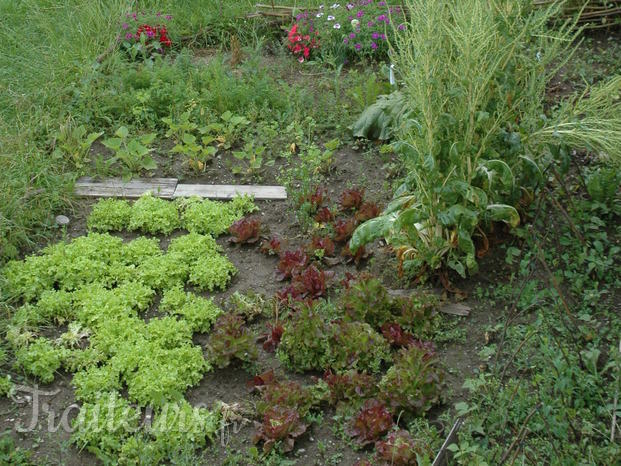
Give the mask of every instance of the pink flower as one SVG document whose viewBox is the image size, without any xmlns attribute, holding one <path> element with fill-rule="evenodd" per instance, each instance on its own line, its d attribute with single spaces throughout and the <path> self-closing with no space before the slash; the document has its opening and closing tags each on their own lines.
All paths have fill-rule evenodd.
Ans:
<svg viewBox="0 0 621 466">
<path fill-rule="evenodd" d="M 376 48 L 377 50 L 378 46 L 375 42 L 371 42 L 371 48 L 375 50 Z"/>
<path fill-rule="evenodd" d="M 122 25 L 122 29 L 125 30 L 126 30 L 130 27 L 129 26 L 127 23 L 123 23 Z"/>
</svg>

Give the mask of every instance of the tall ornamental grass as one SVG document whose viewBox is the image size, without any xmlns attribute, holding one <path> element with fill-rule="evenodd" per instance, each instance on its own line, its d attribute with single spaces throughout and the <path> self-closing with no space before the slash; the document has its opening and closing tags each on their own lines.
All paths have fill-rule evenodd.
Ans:
<svg viewBox="0 0 621 466">
<path fill-rule="evenodd" d="M 527 207 L 542 179 L 540 168 L 544 158 L 559 152 L 559 146 L 581 147 L 598 152 L 608 159 L 619 161 L 621 146 L 619 91 L 621 81 L 617 78 L 566 103 L 557 111 L 549 111 L 544 107 L 546 86 L 573 54 L 580 31 L 575 28 L 575 20 L 551 27 L 563 6 L 562 1 L 543 8 L 534 8 L 531 0 L 467 0 L 451 1 L 405 0 L 409 15 L 405 34 L 395 35 L 392 51 L 393 60 L 402 77 L 408 117 L 400 126 L 397 145 L 404 156 L 408 177 L 383 215 L 362 225 L 351 240 L 353 249 L 382 235 L 394 246 L 406 272 L 424 278 L 429 272 L 446 271 L 447 266 L 463 276 L 477 268 L 477 252 L 482 253 L 487 243 L 486 233 L 493 222 L 503 222 L 515 227 L 520 221 L 518 206 Z"/>
</svg>

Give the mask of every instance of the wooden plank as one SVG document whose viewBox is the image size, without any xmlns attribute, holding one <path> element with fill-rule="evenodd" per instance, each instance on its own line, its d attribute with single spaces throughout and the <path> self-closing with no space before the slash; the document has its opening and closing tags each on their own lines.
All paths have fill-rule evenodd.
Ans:
<svg viewBox="0 0 621 466">
<path fill-rule="evenodd" d="M 75 187 L 75 193 L 80 196 L 93 197 L 114 197 L 135 198 L 139 197 L 147 192 L 153 193 L 153 195 L 164 198 L 172 198 L 178 182 L 177 178 L 165 178 L 135 179 L 126 182 L 119 178 L 110 179 L 98 182 L 88 177 L 84 177 L 77 180 Z"/>
<path fill-rule="evenodd" d="M 173 195 L 174 198 L 196 196 L 204 198 L 217 199 L 230 199 L 239 194 L 244 194 L 253 196 L 257 200 L 286 200 L 287 196 L 286 189 L 282 186 L 235 185 L 213 185 L 191 184 L 178 184 Z"/>
</svg>

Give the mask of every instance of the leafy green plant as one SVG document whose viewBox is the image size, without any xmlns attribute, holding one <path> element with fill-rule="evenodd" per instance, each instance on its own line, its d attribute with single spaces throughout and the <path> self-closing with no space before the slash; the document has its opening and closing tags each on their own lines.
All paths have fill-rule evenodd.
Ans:
<svg viewBox="0 0 621 466">
<path fill-rule="evenodd" d="M 211 255 L 209 256 L 201 256 L 193 264 L 190 269 L 188 282 L 201 290 L 207 290 L 212 291 L 217 288 L 224 290 L 232 278 L 237 273 L 237 269 L 227 257 L 220 255 Z"/>
<path fill-rule="evenodd" d="M 77 417 L 72 423 L 73 433 L 70 441 L 80 448 L 91 452 L 102 460 L 110 461 L 115 458 L 123 443 L 138 429 L 141 414 L 116 392 L 102 393 L 97 400 L 83 404 Z"/>
<path fill-rule="evenodd" d="M 344 290 L 340 299 L 346 315 L 349 320 L 366 322 L 375 328 L 379 328 L 382 324 L 394 318 L 391 312 L 392 305 L 392 301 L 386 289 L 378 279 L 370 277 L 363 277 Z"/>
<path fill-rule="evenodd" d="M 284 326 L 284 333 L 277 351 L 278 358 L 289 369 L 301 372 L 309 370 L 321 370 L 326 368 L 330 352 L 329 337 L 331 333 L 331 328 L 315 306 L 303 304 L 298 312 Z"/>
<path fill-rule="evenodd" d="M 198 125 L 193 121 L 191 119 L 191 112 L 187 111 L 182 113 L 176 120 L 172 115 L 161 119 L 166 124 L 168 128 L 165 134 L 166 137 L 174 139 L 177 142 L 181 142 L 185 135 L 192 134 L 198 129 Z"/>
<path fill-rule="evenodd" d="M 384 338 L 367 324 L 359 322 L 339 322 L 332 325 L 329 343 L 329 361 L 328 366 L 337 371 L 344 371 L 352 369 L 373 373 L 379 372 L 383 362 L 391 360 L 390 347 Z"/>
<path fill-rule="evenodd" d="M 188 159 L 188 163 L 190 167 L 197 171 L 204 171 L 209 161 L 214 157 L 217 152 L 217 148 L 208 144 L 212 142 L 208 137 L 203 138 L 203 143 L 202 145 L 197 142 L 197 137 L 191 134 L 184 134 L 181 139 L 171 150 L 172 153 L 176 153 L 183 154 Z"/>
<path fill-rule="evenodd" d="M 601 167 L 588 173 L 586 177 L 586 185 L 587 191 L 593 200 L 608 205 L 612 205 L 618 193 L 621 182 L 621 178 L 617 169 L 605 167 Z"/>
<path fill-rule="evenodd" d="M 219 122 L 212 123 L 201 129 L 201 133 L 216 135 L 215 139 L 221 147 L 228 150 L 236 143 L 245 127 L 249 125 L 250 121 L 244 116 L 235 115 L 230 111 L 228 110 L 221 114 Z"/>
<path fill-rule="evenodd" d="M 118 199 L 101 199 L 93 207 L 87 221 L 87 225 L 90 230 L 103 231 L 121 231 L 127 228 L 129 224 L 132 210 L 130 205 L 127 201 Z"/>
<path fill-rule="evenodd" d="M 215 305 L 212 299 L 206 299 L 189 292 L 185 293 L 181 287 L 176 287 L 165 291 L 160 302 L 160 309 L 181 317 L 188 322 L 191 328 L 195 332 L 208 332 L 213 324 L 223 311 Z"/>
<path fill-rule="evenodd" d="M 537 165 L 543 155 L 558 152 L 558 146 L 564 143 L 580 147 L 600 148 L 612 155 L 610 144 L 594 137 L 596 127 L 617 138 L 614 113 L 617 103 L 611 92 L 620 85 L 617 79 L 604 86 L 610 95 L 605 96 L 600 88 L 592 98 L 583 97 L 564 107 L 549 120 L 543 119 L 546 85 L 572 53 L 575 34 L 571 21 L 551 31 L 547 25 L 560 9 L 559 4 L 533 9 L 525 2 L 490 2 L 486 0 L 469 0 L 450 7 L 440 3 L 421 0 L 407 0 L 406 5 L 411 14 L 406 31 L 395 37 L 395 61 L 405 83 L 403 91 L 410 114 L 399 135 L 402 140 L 398 146 L 408 170 L 408 177 L 382 215 L 361 225 L 352 238 L 352 251 L 379 237 L 385 237 L 394 246 L 405 272 L 422 277 L 448 267 L 462 276 L 477 269 L 476 250 L 472 237 L 494 222 L 503 222 L 514 228 L 521 219 L 515 207 L 525 192 L 532 193 L 542 178 Z M 603 110 L 599 119 L 595 114 L 595 108 Z M 605 101 L 613 110 L 606 110 Z"/>
<path fill-rule="evenodd" d="M 158 233 L 169 234 L 180 226 L 179 214 L 175 203 L 158 198 L 149 193 L 140 197 L 133 205 L 129 225 L 129 230 L 140 230 L 154 234 Z"/>
<path fill-rule="evenodd" d="M 237 196 L 229 202 L 219 202 L 206 199 L 202 200 L 197 197 L 178 200 L 182 227 L 191 232 L 204 234 L 208 233 L 217 236 L 227 231 L 234 222 L 240 219 L 246 214 L 251 212 L 257 209 L 251 197 L 247 196 Z"/>
<path fill-rule="evenodd" d="M 153 158 L 149 155 L 152 150 L 147 147 L 154 141 L 156 134 L 152 133 L 147 134 L 137 137 L 130 137 L 128 127 L 120 126 L 115 133 L 115 137 L 103 140 L 103 144 L 114 152 L 113 161 L 118 161 L 122 162 L 124 169 L 124 175 L 128 177 L 143 170 L 153 170 L 157 168 L 157 164 Z"/>
<path fill-rule="evenodd" d="M 94 132 L 88 133 L 87 128 L 83 125 L 78 125 L 70 121 L 60 127 L 59 131 L 54 135 L 53 150 L 53 156 L 57 156 L 61 159 L 67 159 L 79 169 L 83 167 L 89 161 L 88 156 L 89 151 L 92 145 L 99 137 L 103 135 L 103 132 Z"/>
<path fill-rule="evenodd" d="M 15 385 L 11 379 L 11 375 L 0 376 L 0 397 L 6 397 L 10 396 L 14 393 L 15 389 Z"/>
<path fill-rule="evenodd" d="M 9 466 L 36 466 L 36 463 L 32 459 L 32 451 L 24 449 L 15 445 L 15 442 L 12 437 L 10 431 L 7 431 L 0 434 L 0 462 Z"/>
<path fill-rule="evenodd" d="M 29 374 L 35 376 L 44 383 L 49 383 L 53 381 L 56 372 L 61 366 L 63 354 L 62 350 L 54 346 L 48 339 L 42 338 L 38 338 L 28 345 L 16 350 L 16 366 L 22 368 Z"/>
<path fill-rule="evenodd" d="M 265 146 L 254 147 L 254 142 L 249 142 L 244 145 L 242 150 L 232 152 L 238 164 L 232 165 L 232 174 L 246 176 L 251 178 L 259 176 L 260 173 L 265 165 L 269 166 L 274 164 L 274 160 L 270 160 L 264 163 L 263 157 L 265 150 Z"/>
<path fill-rule="evenodd" d="M 218 319 L 215 324 L 209 340 L 209 358 L 212 363 L 221 368 L 229 365 L 233 359 L 245 362 L 251 362 L 257 358 L 257 349 L 254 341 L 254 337 L 250 330 L 244 326 L 244 321 L 240 316 L 229 314 L 223 314 Z"/>
<path fill-rule="evenodd" d="M 395 358 L 395 363 L 389 369 L 380 382 L 379 386 L 380 392 L 380 398 L 384 400 L 393 412 L 397 413 L 404 409 L 406 413 L 422 415 L 434 405 L 440 401 L 443 373 L 439 366 L 435 355 L 430 348 L 422 344 L 415 344 L 401 350 Z"/>
</svg>

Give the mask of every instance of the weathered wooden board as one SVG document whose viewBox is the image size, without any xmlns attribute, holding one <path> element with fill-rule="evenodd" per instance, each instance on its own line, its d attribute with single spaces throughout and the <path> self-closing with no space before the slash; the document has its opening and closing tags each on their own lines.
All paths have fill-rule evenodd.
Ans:
<svg viewBox="0 0 621 466">
<path fill-rule="evenodd" d="M 151 192 L 154 196 L 165 198 L 172 198 L 178 183 L 177 178 L 163 178 L 135 179 L 126 182 L 119 178 L 110 179 L 98 182 L 88 177 L 84 177 L 77 180 L 75 187 L 76 194 L 80 196 L 93 197 L 114 197 L 137 198 L 147 192 Z"/>
<path fill-rule="evenodd" d="M 239 194 L 251 195 L 257 200 L 286 200 L 287 196 L 286 189 L 282 186 L 237 185 L 214 185 L 192 184 L 178 184 L 174 193 L 173 197 L 185 197 L 198 196 L 203 198 L 218 199 L 230 199 Z"/>
</svg>

